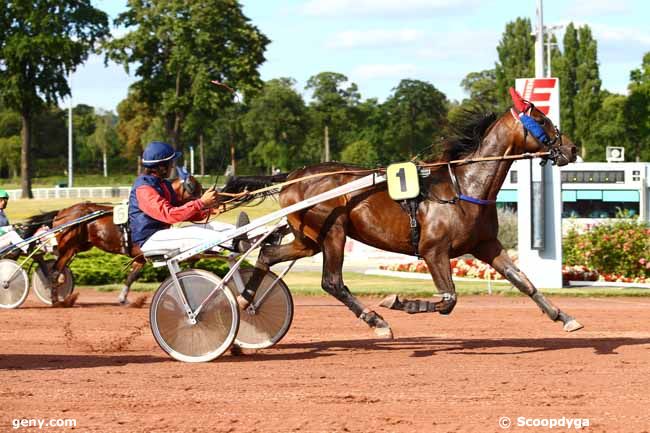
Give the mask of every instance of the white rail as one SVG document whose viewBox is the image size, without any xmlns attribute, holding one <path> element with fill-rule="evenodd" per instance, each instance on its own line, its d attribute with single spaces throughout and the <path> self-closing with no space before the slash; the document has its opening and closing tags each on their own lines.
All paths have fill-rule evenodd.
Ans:
<svg viewBox="0 0 650 433">
<path fill-rule="evenodd" d="M 33 188 L 32 192 L 35 199 L 47 199 L 70 198 L 87 199 L 128 198 L 131 188 L 130 186 L 117 186 L 113 187 L 96 187 L 50 188 Z M 12 200 L 14 200 L 22 198 L 22 193 L 20 189 L 6 190 Z"/>
</svg>

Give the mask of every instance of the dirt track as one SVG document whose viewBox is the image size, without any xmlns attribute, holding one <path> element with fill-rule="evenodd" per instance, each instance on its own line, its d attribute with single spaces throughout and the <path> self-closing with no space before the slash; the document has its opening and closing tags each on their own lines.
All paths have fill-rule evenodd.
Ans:
<svg viewBox="0 0 650 433">
<path fill-rule="evenodd" d="M 382 309 L 381 313 L 391 323 L 396 337 L 393 341 L 373 340 L 373 334 L 332 298 L 297 298 L 293 327 L 277 347 L 245 356 L 226 355 L 213 363 L 193 365 L 172 361 L 158 348 L 148 328 L 148 308 L 134 309 L 113 306 L 115 295 L 82 290 L 78 307 L 64 310 L 47 308 L 31 299 L 19 310 L 0 311 L 0 431 L 69 431 L 64 428 L 12 430 L 13 418 L 77 419 L 77 432 L 337 432 L 341 431 L 432 432 L 480 432 L 503 431 L 497 424 L 500 416 L 540 418 L 589 418 L 591 432 L 649 432 L 650 424 L 650 298 L 581 299 L 559 298 L 554 300 L 586 325 L 584 330 L 566 336 L 559 324 L 548 321 L 527 298 L 462 297 L 450 318 L 437 315 L 410 316 Z M 568 428 L 512 427 L 512 431 L 575 431 Z"/>
</svg>

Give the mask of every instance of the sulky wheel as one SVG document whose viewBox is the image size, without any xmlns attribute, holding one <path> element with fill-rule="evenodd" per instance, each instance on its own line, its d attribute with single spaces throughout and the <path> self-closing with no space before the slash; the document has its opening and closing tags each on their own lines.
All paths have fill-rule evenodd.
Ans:
<svg viewBox="0 0 650 433">
<path fill-rule="evenodd" d="M 270 347 L 279 342 L 285 335 L 289 329 L 293 318 L 293 302 L 291 294 L 286 284 L 273 273 L 268 270 L 264 276 L 260 285 L 256 292 L 254 301 L 250 306 L 240 312 L 240 326 L 235 342 L 239 347 L 249 349 L 261 349 Z M 254 269 L 240 269 L 239 273 L 244 286 L 253 275 Z M 236 287 L 237 272 L 227 285 L 235 293 L 239 293 Z"/>
<path fill-rule="evenodd" d="M 53 259 L 45 261 L 45 265 L 47 270 L 47 275 L 44 274 L 42 269 L 38 265 L 32 274 L 32 288 L 37 297 L 44 303 L 50 305 L 52 304 L 51 297 L 50 285 L 48 277 L 52 271 L 55 261 Z M 59 277 L 59 284 L 57 287 L 57 292 L 60 299 L 64 299 L 74 291 L 74 281 L 72 273 L 67 264 Z"/>
<path fill-rule="evenodd" d="M 26 273 L 18 263 L 10 259 L 2 259 L 0 262 L 0 308 L 10 309 L 19 307 L 23 303 L 27 297 L 29 289 L 29 281 Z"/>
<path fill-rule="evenodd" d="M 150 309 L 150 325 L 155 339 L 162 349 L 175 359 L 186 362 L 206 362 L 217 358 L 229 348 L 235 339 L 239 325 L 239 312 L 235 298 L 229 290 L 222 289 L 213 294 L 192 323 L 186 312 L 173 277 L 169 276 L 160 286 L 153 297 Z M 201 304 L 221 281 L 219 277 L 207 271 L 191 269 L 176 274 L 192 312 Z"/>
</svg>

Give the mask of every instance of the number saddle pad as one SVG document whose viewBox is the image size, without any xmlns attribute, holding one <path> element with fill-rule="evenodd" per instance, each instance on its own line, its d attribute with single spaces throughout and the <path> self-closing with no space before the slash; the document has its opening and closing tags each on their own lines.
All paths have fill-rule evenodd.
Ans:
<svg viewBox="0 0 650 433">
<path fill-rule="evenodd" d="M 419 195 L 420 190 L 419 177 L 417 166 L 411 162 L 403 162 L 401 163 L 392 164 L 387 167 L 386 173 L 389 195 L 392 199 L 397 201 L 415 198 Z"/>
</svg>

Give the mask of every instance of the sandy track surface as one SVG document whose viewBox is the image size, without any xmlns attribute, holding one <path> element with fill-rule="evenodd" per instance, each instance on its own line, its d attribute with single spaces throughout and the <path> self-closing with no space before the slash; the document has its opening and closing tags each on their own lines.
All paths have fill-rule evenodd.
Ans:
<svg viewBox="0 0 650 433">
<path fill-rule="evenodd" d="M 581 431 L 600 432 L 650 432 L 650 299 L 637 298 L 591 299 L 557 298 L 555 302 L 586 325 L 584 330 L 569 335 L 541 314 L 529 299 L 501 297 L 461 297 L 455 311 L 449 318 L 434 314 L 412 316 L 380 309 L 393 328 L 395 340 L 376 340 L 372 331 L 330 297 L 298 297 L 292 329 L 277 347 L 239 356 L 227 355 L 207 364 L 185 364 L 171 360 L 157 346 L 148 327 L 148 310 L 114 306 L 115 295 L 82 290 L 77 307 L 70 309 L 51 309 L 30 298 L 21 309 L 0 312 L 0 431 L 155 432 L 483 432 L 502 431 L 497 422 L 506 415 L 514 424 L 509 431 L 576 431 L 572 428 L 519 427 L 517 418 L 589 419 L 589 426 Z M 77 428 L 12 429 L 12 419 L 76 419 Z"/>
</svg>

